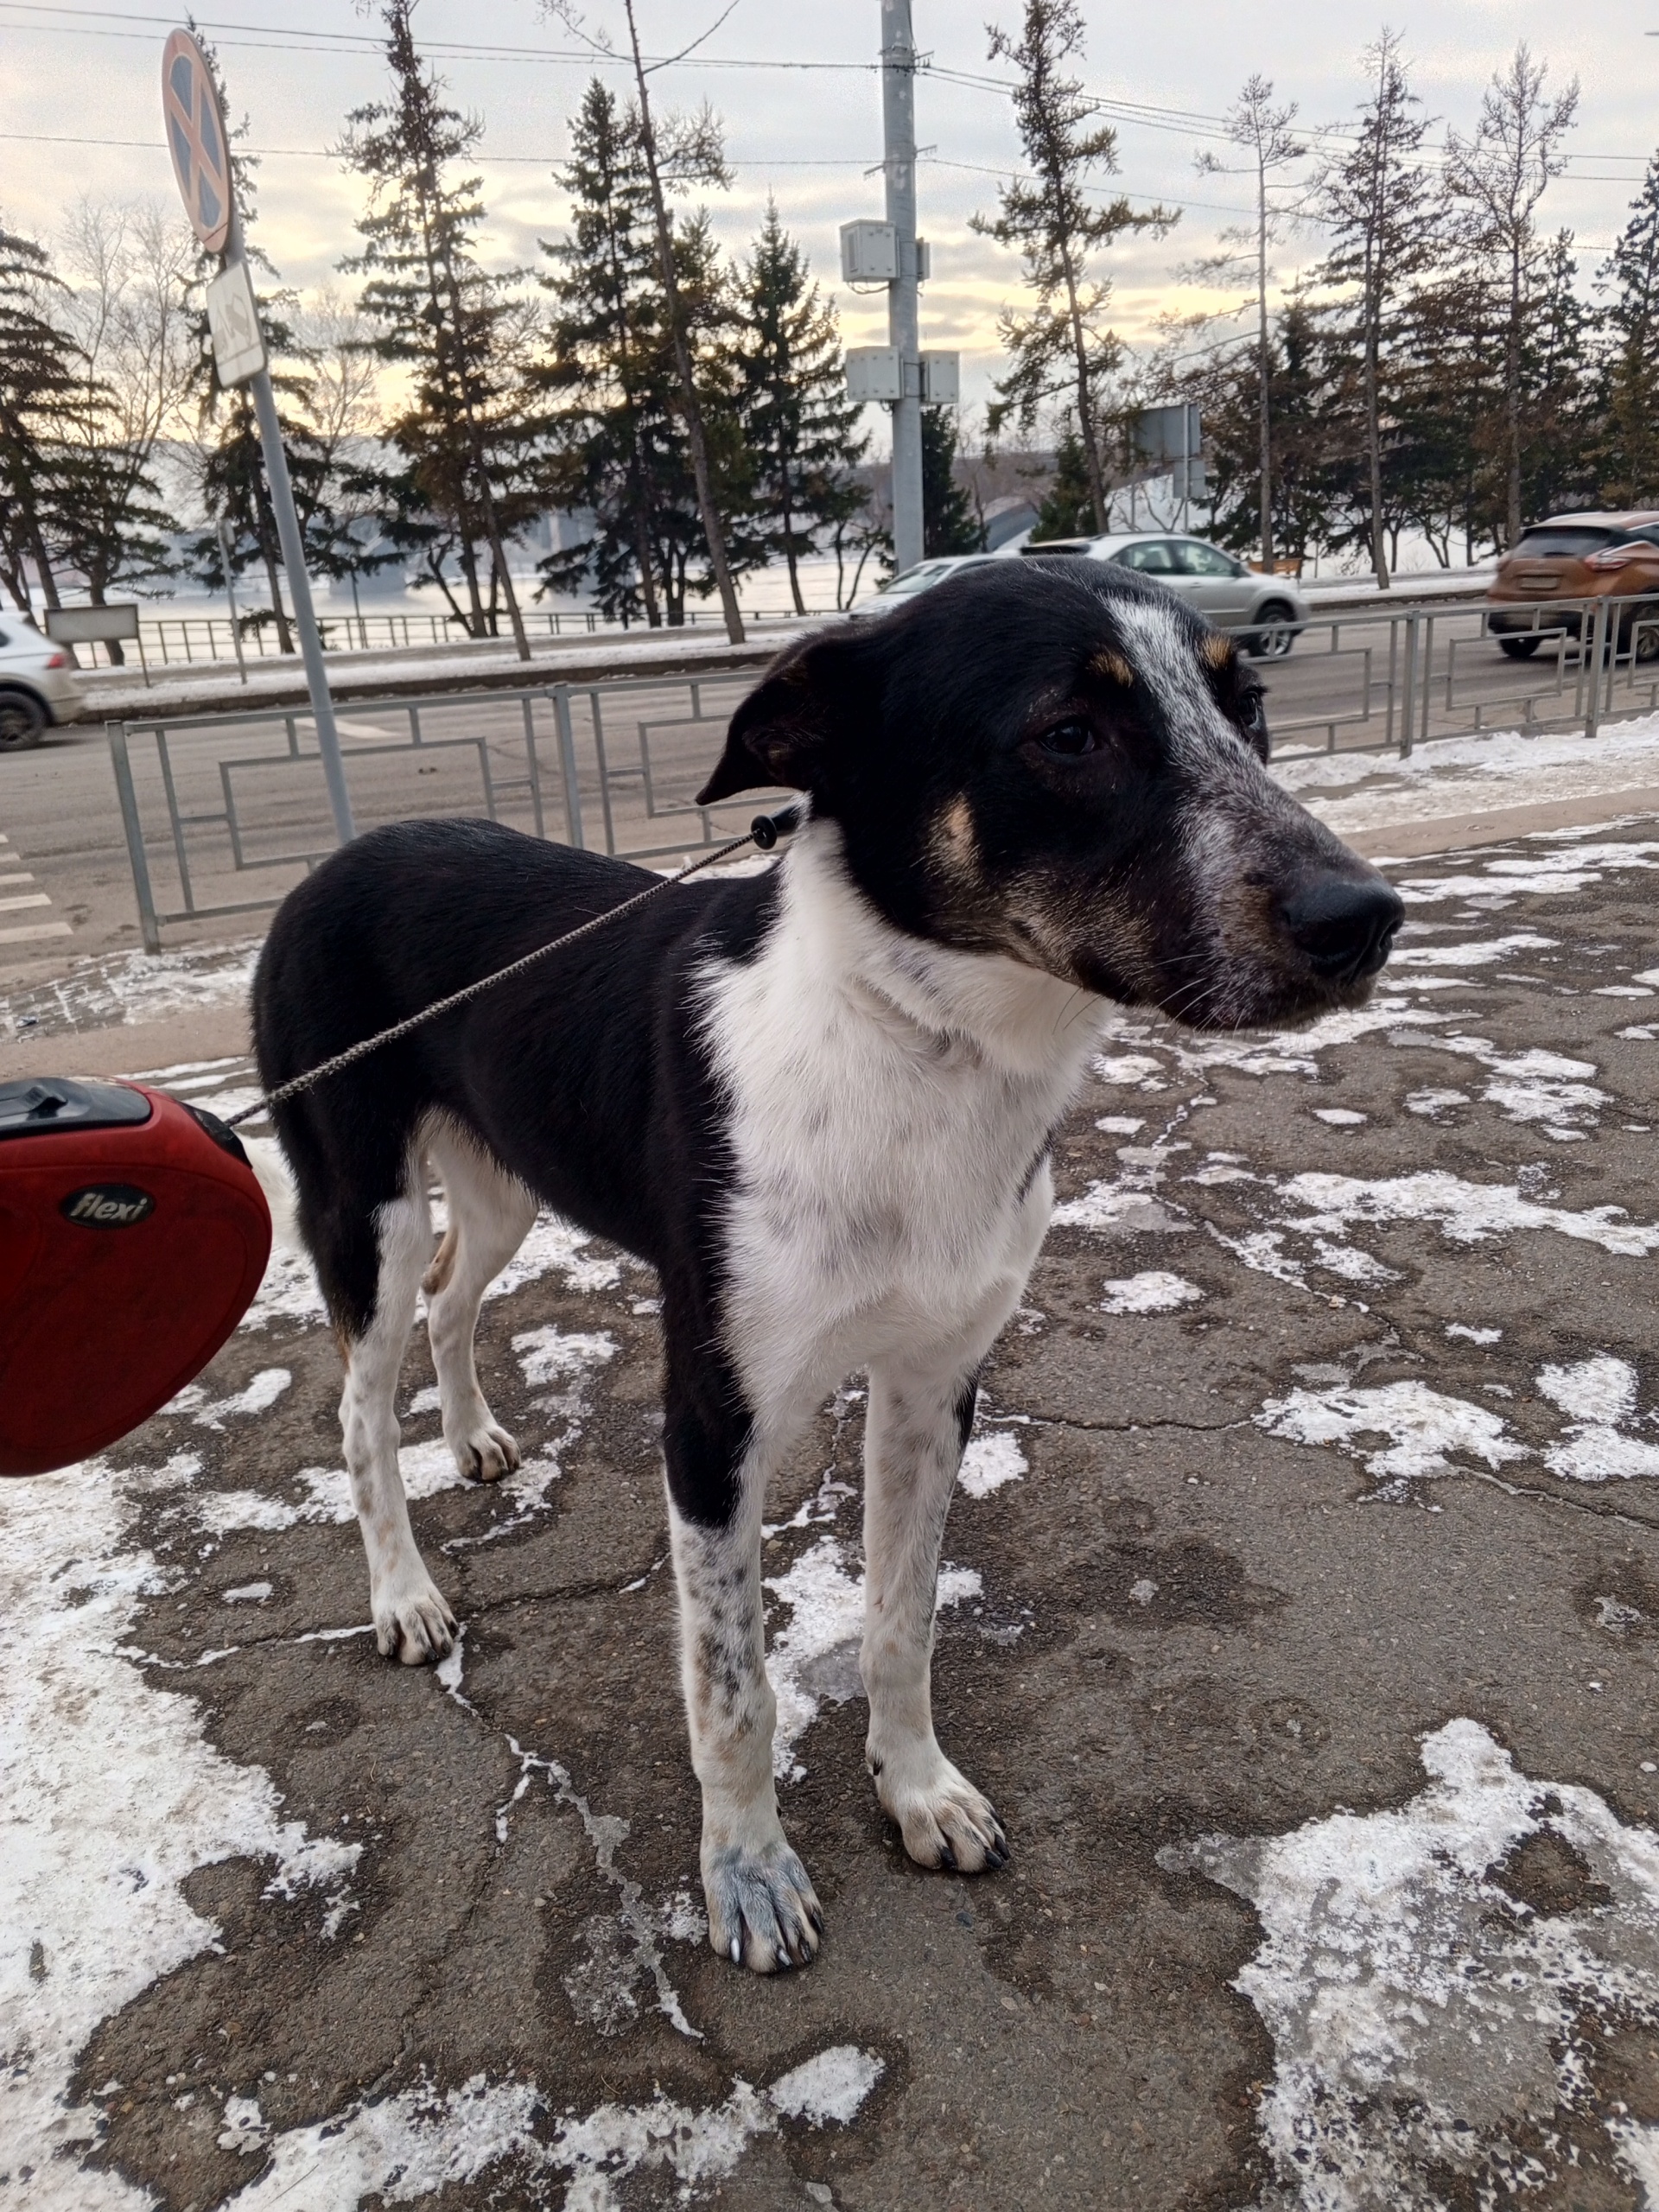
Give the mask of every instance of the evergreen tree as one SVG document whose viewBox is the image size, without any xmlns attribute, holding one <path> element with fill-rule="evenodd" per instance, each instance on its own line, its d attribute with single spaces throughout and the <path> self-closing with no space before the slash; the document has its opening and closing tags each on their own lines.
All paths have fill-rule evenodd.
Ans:
<svg viewBox="0 0 1659 2212">
<path fill-rule="evenodd" d="M 1319 279 L 1344 296 L 1334 315 L 1343 345 L 1357 359 L 1364 473 L 1359 490 L 1376 581 L 1386 590 L 1389 581 L 1384 421 L 1398 419 L 1397 371 L 1404 365 L 1402 323 L 1412 287 L 1434 266 L 1446 242 L 1433 184 L 1420 156 L 1429 124 L 1408 80 L 1397 35 L 1387 29 L 1362 58 L 1372 82 L 1353 142 L 1325 163 L 1316 187 L 1319 211 L 1331 242 Z"/>
<path fill-rule="evenodd" d="M 815 547 L 816 533 L 851 519 L 865 504 L 864 490 L 853 474 L 869 442 L 856 433 L 861 408 L 846 397 L 839 335 L 833 314 L 825 307 L 798 245 L 783 230 L 775 204 L 769 199 L 766 220 L 743 273 L 738 357 L 745 438 L 754 474 L 751 527 L 766 555 L 782 554 L 796 612 L 805 613 L 798 563 Z M 927 444 L 925 427 L 924 500 L 927 505 Z"/>
<path fill-rule="evenodd" d="M 661 374 L 664 354 L 645 177 L 635 122 L 597 77 L 589 82 L 572 127 L 570 158 L 556 177 L 572 203 L 571 229 L 563 240 L 541 242 L 556 269 L 540 279 L 555 301 L 548 359 L 542 372 L 556 458 L 551 489 L 564 511 L 592 514 L 594 531 L 579 544 L 556 551 L 541 567 L 550 582 L 571 588 L 590 580 L 607 617 L 628 621 L 642 612 L 652 628 L 662 622 L 655 549 L 658 456 L 670 433 L 670 408 Z"/>
<path fill-rule="evenodd" d="M 61 480 L 60 443 L 71 427 L 83 388 L 86 358 L 64 326 L 60 307 L 63 288 L 41 246 L 0 226 L 0 573 L 15 603 L 26 613 L 32 609 L 31 569 L 48 607 L 61 603 L 44 529 L 54 491 Z"/>
<path fill-rule="evenodd" d="M 538 374 L 552 455 L 548 487 L 561 509 L 593 517 L 591 534 L 540 564 L 548 582 L 568 588 L 591 582 L 601 607 L 613 619 L 683 624 L 688 594 L 708 597 L 721 588 L 707 529 L 679 369 L 679 344 L 689 349 L 697 390 L 702 460 L 729 577 L 765 558 L 767 549 L 750 524 L 753 459 L 746 444 L 737 308 L 704 211 L 674 224 L 671 238 L 678 340 L 664 287 L 640 118 L 594 80 L 572 125 L 571 159 L 557 175 L 572 203 L 571 231 L 562 241 L 543 243 L 556 268 L 542 279 L 553 298 L 549 355 Z M 692 180 L 723 174 L 712 118 L 666 121 L 663 143 L 675 149 L 675 175 Z"/>
<path fill-rule="evenodd" d="M 441 83 L 423 62 L 412 34 L 416 0 L 385 0 L 382 10 L 394 97 L 351 112 L 343 156 L 370 184 L 370 207 L 358 223 L 365 250 L 342 266 L 365 276 L 360 309 L 378 331 L 373 345 L 379 359 L 408 373 L 410 401 L 388 425 L 391 442 L 408 467 L 388 487 L 411 491 L 447 531 L 466 582 L 466 626 L 474 638 L 493 633 L 496 601 L 504 601 L 520 658 L 529 659 L 529 645 L 507 563 L 506 541 L 541 510 L 543 488 L 535 480 L 535 426 L 524 414 L 526 321 L 515 296 L 524 272 L 489 274 L 478 263 L 473 242 L 485 213 L 476 175 L 452 179 L 447 172 L 474 152 L 483 132 L 480 122 L 442 104 Z M 477 551 L 481 543 L 490 557 L 489 602 L 480 586 Z"/>
<path fill-rule="evenodd" d="M 1032 543 L 1092 533 L 1096 526 L 1093 492 L 1083 443 L 1073 421 L 1067 419 L 1058 442 L 1055 474 L 1043 500 L 1032 531 Z"/>
<path fill-rule="evenodd" d="M 1340 428 L 1334 429 L 1328 360 L 1317 316 L 1306 299 L 1294 294 L 1277 314 L 1269 337 L 1269 399 L 1274 430 L 1271 525 L 1274 547 L 1300 565 L 1316 549 L 1332 545 L 1341 531 L 1335 461 L 1341 442 Z M 1218 543 L 1245 553 L 1261 542 L 1261 471 L 1259 365 L 1254 349 L 1211 358 L 1182 382 L 1185 396 L 1198 402 L 1202 411 L 1212 511 L 1211 533 Z"/>
<path fill-rule="evenodd" d="M 1000 244 L 1019 248 L 1035 304 L 1024 315 L 1005 310 L 999 328 L 1011 362 L 989 413 L 993 433 L 1011 416 L 1029 430 L 1058 399 L 1074 417 L 1089 479 L 1095 529 L 1106 530 L 1106 486 L 1100 427 L 1104 385 L 1122 361 L 1122 345 L 1103 321 L 1110 283 L 1090 275 L 1091 257 L 1128 232 L 1166 232 L 1179 215 L 1160 207 L 1137 214 L 1123 195 L 1101 202 L 1091 196 L 1096 180 L 1117 169 L 1116 132 L 1094 119 L 1100 111 L 1065 66 L 1084 50 L 1084 28 L 1077 0 L 1027 0 L 1020 41 L 993 28 L 989 55 L 1011 61 L 1018 75 L 1013 104 L 1030 175 L 1003 185 L 996 218 L 974 217 L 971 227 Z"/>
<path fill-rule="evenodd" d="M 1600 285 L 1613 291 L 1604 321 L 1609 343 L 1604 367 L 1603 422 L 1599 456 L 1603 497 L 1614 506 L 1659 504 L 1659 153 L 1649 163 L 1640 196 L 1630 204 L 1630 217 L 1599 274 Z"/>
<path fill-rule="evenodd" d="M 956 479 L 955 466 L 958 447 L 958 428 L 955 409 L 942 405 L 924 407 L 921 412 L 922 436 L 922 479 L 925 558 L 958 555 L 983 550 L 984 535 L 974 513 L 967 491 Z"/>
</svg>

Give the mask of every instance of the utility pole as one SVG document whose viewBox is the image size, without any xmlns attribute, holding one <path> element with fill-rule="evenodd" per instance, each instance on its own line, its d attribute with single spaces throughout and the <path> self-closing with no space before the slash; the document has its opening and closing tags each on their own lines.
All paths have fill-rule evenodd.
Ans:
<svg viewBox="0 0 1659 2212">
<path fill-rule="evenodd" d="M 917 67 L 909 0 L 880 0 L 886 222 L 855 221 L 841 226 L 842 274 L 849 285 L 884 283 L 889 301 L 889 344 L 885 347 L 848 347 L 844 355 L 849 397 L 888 404 L 892 416 L 894 572 L 901 575 L 925 558 L 921 406 L 960 404 L 960 355 L 955 352 L 921 352 L 919 343 L 919 285 L 930 274 L 928 246 L 916 237 L 917 213 L 914 81 Z"/>
<path fill-rule="evenodd" d="M 892 404 L 892 474 L 895 569 L 901 574 L 924 558 L 919 315 L 914 103 L 915 54 L 910 0 L 880 0 L 886 218 L 895 233 L 896 271 L 889 284 L 889 339 L 899 363 L 900 394 Z"/>
</svg>

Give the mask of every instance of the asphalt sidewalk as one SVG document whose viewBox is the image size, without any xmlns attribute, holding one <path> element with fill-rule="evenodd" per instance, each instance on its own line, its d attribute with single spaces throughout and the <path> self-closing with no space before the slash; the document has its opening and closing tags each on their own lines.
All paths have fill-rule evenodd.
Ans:
<svg viewBox="0 0 1659 2212">
<path fill-rule="evenodd" d="M 1629 805 L 1659 728 L 1610 757 L 1538 739 L 1413 764 L 1322 762 L 1283 770 L 1338 827 L 1395 855 L 1409 922 L 1372 1004 L 1295 1034 L 1201 1039 L 1142 1014 L 1116 1014 L 1056 1149 L 1060 1205 L 1025 1304 L 994 1356 L 945 1543 L 935 1689 L 942 1738 L 1008 1822 L 1014 1863 L 980 1881 L 922 1874 L 903 1857 L 863 1775 L 855 1664 L 861 1391 L 851 1377 L 777 1487 L 765 1557 L 783 1813 L 829 1915 L 814 1967 L 760 1985 L 712 1956 L 702 1928 L 657 1461 L 657 1285 L 647 1269 L 545 1217 L 486 1302 L 480 1369 L 525 1463 L 499 1485 L 462 1484 L 438 1435 L 429 1364 L 417 1335 L 400 1390 L 403 1468 L 418 1537 L 466 1631 L 435 1674 L 378 1661 L 339 1445 L 337 1356 L 308 1268 L 279 1259 L 245 1323 L 200 1381 L 103 1461 L 8 1489 L 0 1518 L 0 1600 L 18 1654 L 0 1703 L 0 2202 L 41 2212 L 347 2212 L 359 2205 L 846 2207 L 1469 2210 L 1515 2199 L 1564 2212 L 1659 2204 L 1659 1364 L 1653 1350 L 1659 830 Z M 0 1067 L 145 1072 L 224 1112 L 254 1098 L 241 1010 L 254 944 L 86 963 L 12 1001 Z M 1594 825 L 1514 819 L 1591 804 Z"/>
</svg>

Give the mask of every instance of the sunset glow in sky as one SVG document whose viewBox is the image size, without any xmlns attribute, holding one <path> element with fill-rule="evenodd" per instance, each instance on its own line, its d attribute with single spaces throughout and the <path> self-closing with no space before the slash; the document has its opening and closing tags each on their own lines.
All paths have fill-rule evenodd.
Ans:
<svg viewBox="0 0 1659 2212">
<path fill-rule="evenodd" d="M 1186 312 L 1225 296 L 1179 279 L 1179 266 L 1215 251 L 1217 231 L 1248 209 L 1243 175 L 1199 175 L 1194 158 L 1203 149 L 1234 159 L 1216 124 L 1249 73 L 1260 70 L 1313 129 L 1348 119 L 1362 93 L 1357 56 L 1383 18 L 1369 7 L 1299 0 L 1190 0 L 1158 10 L 1084 0 L 1090 89 L 1147 111 L 1118 122 L 1122 188 L 1138 199 L 1184 206 L 1181 225 L 1167 239 L 1129 238 L 1113 257 L 1118 327 L 1144 338 L 1160 312 Z M 772 193 L 827 283 L 836 279 L 837 224 L 880 211 L 876 0 L 818 0 L 811 9 L 741 0 L 696 59 L 658 76 L 655 97 L 670 105 L 709 101 L 723 118 L 736 181 L 710 203 L 719 236 L 741 249 Z M 49 240 L 75 198 L 172 197 L 160 125 L 158 74 L 168 15 L 0 1 L 0 221 Z M 1586 287 L 1619 226 L 1659 129 L 1659 0 L 1606 0 L 1593 11 L 1527 0 L 1441 0 L 1392 14 L 1430 114 L 1469 130 L 1485 81 L 1522 36 L 1550 62 L 1552 86 L 1578 75 L 1583 90 L 1571 170 L 1544 202 L 1548 225 L 1576 232 Z M 289 282 L 303 290 L 346 286 L 335 264 L 352 251 L 363 187 L 330 156 L 349 107 L 378 96 L 385 82 L 372 15 L 343 0 L 211 0 L 202 27 L 218 45 L 233 102 L 261 150 L 259 237 Z M 934 66 L 917 86 L 922 230 L 934 243 L 934 278 L 924 295 L 924 343 L 963 349 L 965 399 L 982 399 L 996 364 L 996 313 L 1019 293 L 1016 259 L 968 231 L 969 215 L 994 206 L 997 180 L 1020 160 L 1002 64 L 988 61 L 985 17 L 1015 26 L 1018 0 L 915 0 L 916 40 Z M 532 0 L 423 0 L 416 27 L 458 105 L 483 118 L 488 254 L 503 264 L 539 261 L 538 239 L 559 229 L 563 207 L 553 175 L 591 60 Z M 643 0 L 641 25 L 653 51 L 681 47 L 719 12 L 718 1 Z M 851 344 L 886 339 L 882 298 L 842 296 L 843 334 Z M 1318 256 L 1320 234 L 1306 228 L 1279 253 L 1281 276 Z M 597 30 L 620 33 L 620 0 L 593 0 L 587 19 Z"/>
</svg>

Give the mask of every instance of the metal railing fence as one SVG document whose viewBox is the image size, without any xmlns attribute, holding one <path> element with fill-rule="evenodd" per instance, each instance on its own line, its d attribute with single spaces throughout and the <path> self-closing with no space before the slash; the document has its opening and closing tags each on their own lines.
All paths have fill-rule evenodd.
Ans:
<svg viewBox="0 0 1659 2212">
<path fill-rule="evenodd" d="M 727 720 L 755 677 L 744 671 L 350 702 L 336 716 L 359 827 L 414 817 L 481 813 L 541 836 L 650 864 L 736 835 L 754 810 L 752 799 L 703 810 L 692 798 L 718 754 Z M 335 845 L 309 712 L 296 709 L 111 721 L 106 727 L 144 949 L 156 953 L 168 926 L 267 912 Z"/>
<path fill-rule="evenodd" d="M 718 754 L 727 718 L 757 677 L 738 670 L 699 677 L 645 677 L 348 702 L 338 715 L 353 807 L 359 823 L 480 811 L 534 834 L 650 864 L 739 834 L 755 809 L 753 796 L 705 810 L 693 798 Z M 1501 728 L 1581 728 L 1589 739 L 1613 716 L 1659 709 L 1659 603 L 1592 599 L 1503 610 L 1526 626 L 1500 654 L 1485 608 L 1373 612 L 1310 620 L 1289 655 L 1267 662 L 1276 757 L 1344 751 L 1395 751 Z M 144 946 L 154 953 L 172 926 L 266 912 L 335 844 L 312 722 L 303 709 L 110 722 L 107 729 Z"/>
<path fill-rule="evenodd" d="M 499 633 L 478 639 L 459 617 L 434 611 L 384 611 L 322 615 L 319 620 L 325 652 L 332 653 L 435 647 L 510 649 L 513 639 L 505 614 L 499 617 Z M 238 640 L 229 615 L 144 615 L 139 620 L 145 658 L 162 667 L 205 663 L 236 664 Z M 531 640 L 585 635 L 616 637 L 645 634 L 644 624 L 626 625 L 605 619 L 595 608 L 522 609 L 524 627 Z M 285 658 L 273 620 L 242 626 L 239 640 L 243 657 L 261 660 Z M 687 607 L 685 627 L 718 626 L 724 620 L 717 609 Z M 801 620 L 790 608 L 745 613 L 750 626 Z M 832 609 L 808 609 L 809 618 L 828 619 Z"/>
</svg>

